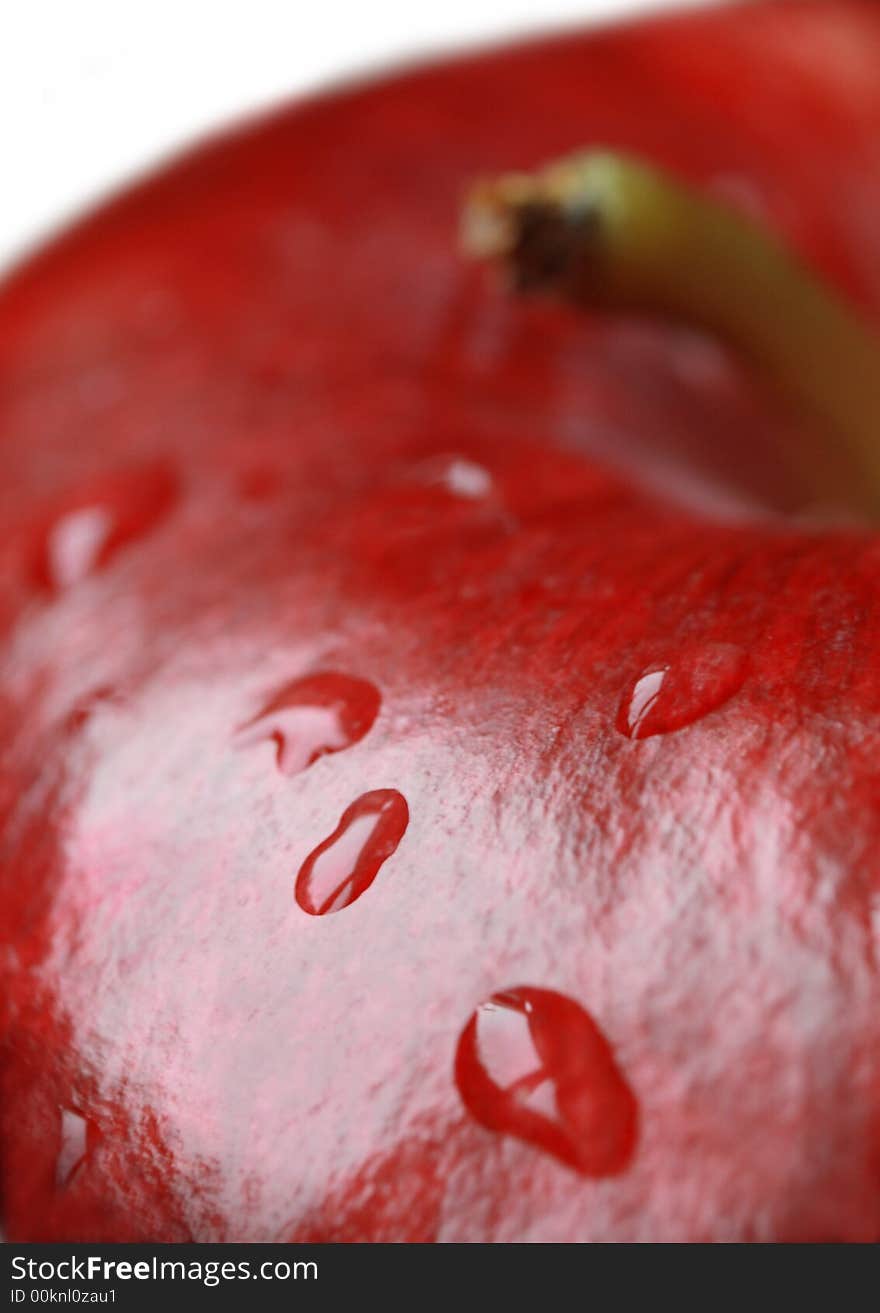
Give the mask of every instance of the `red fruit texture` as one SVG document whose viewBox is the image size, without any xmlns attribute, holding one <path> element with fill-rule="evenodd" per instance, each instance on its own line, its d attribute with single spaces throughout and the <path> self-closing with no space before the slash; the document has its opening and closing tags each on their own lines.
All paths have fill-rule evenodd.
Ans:
<svg viewBox="0 0 880 1313">
<path fill-rule="evenodd" d="M 0 627 L 3 1217 L 13 1241 L 875 1241 L 880 1239 L 880 599 L 880 543 L 870 529 L 821 527 L 793 514 L 779 451 L 798 442 L 798 422 L 727 349 L 687 328 L 515 299 L 457 252 L 457 210 L 471 180 L 595 144 L 629 149 L 758 215 L 870 317 L 880 313 L 880 7 L 852 0 L 753 4 L 514 46 L 330 93 L 201 148 L 88 219 L 12 276 L 0 297 Z"/>
</svg>

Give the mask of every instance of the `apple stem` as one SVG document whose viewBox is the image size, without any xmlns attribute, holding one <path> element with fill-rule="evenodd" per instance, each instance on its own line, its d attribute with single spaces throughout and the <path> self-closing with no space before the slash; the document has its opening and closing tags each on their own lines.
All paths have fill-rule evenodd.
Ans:
<svg viewBox="0 0 880 1313">
<path fill-rule="evenodd" d="M 464 210 L 463 245 L 468 254 L 502 264 L 518 290 L 549 290 L 582 305 L 657 313 L 710 330 L 747 355 L 801 411 L 814 427 L 818 442 L 804 442 L 796 470 L 807 498 L 880 521 L 880 337 L 773 234 L 744 215 L 640 161 L 618 153 L 599 151 L 572 156 L 533 174 L 512 174 L 475 185 Z"/>
</svg>

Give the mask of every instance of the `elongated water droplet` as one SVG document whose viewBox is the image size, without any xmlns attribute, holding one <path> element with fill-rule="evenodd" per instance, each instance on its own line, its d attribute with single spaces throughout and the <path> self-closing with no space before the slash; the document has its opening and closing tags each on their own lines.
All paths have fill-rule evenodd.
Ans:
<svg viewBox="0 0 880 1313">
<path fill-rule="evenodd" d="M 68 1108 L 60 1108 L 60 1144 L 55 1173 L 57 1188 L 63 1188 L 68 1185 L 86 1157 L 88 1151 L 89 1131 L 89 1121 L 77 1112 Z"/>
<path fill-rule="evenodd" d="M 678 654 L 670 661 L 647 667 L 627 688 L 621 701 L 616 722 L 618 730 L 629 738 L 640 739 L 681 729 L 697 721 L 728 701 L 742 687 L 747 669 L 747 657 L 743 650 L 731 644 L 711 643 Z"/>
<path fill-rule="evenodd" d="M 256 717 L 238 730 L 233 740 L 234 747 L 245 748 L 268 741 L 276 743 L 278 767 L 284 775 L 293 775 L 305 769 L 322 755 L 339 751 L 357 742 L 365 736 L 375 721 L 381 701 L 378 689 L 368 681 L 332 672 L 321 672 L 293 681 L 275 694 Z"/>
<path fill-rule="evenodd" d="M 637 1136 L 637 1103 L 614 1058 L 609 1044 L 590 1016 L 574 1000 L 553 991 L 528 987 L 520 987 L 494 995 L 475 1012 L 460 1037 L 455 1062 L 455 1080 L 465 1107 L 484 1127 L 529 1142 L 586 1176 L 599 1177 L 620 1173 L 631 1159 Z"/>
<path fill-rule="evenodd" d="M 123 548 L 149 531 L 169 510 L 175 495 L 174 478 L 166 467 L 150 467 L 106 478 L 78 491 L 59 505 L 38 532 L 33 567 L 36 582 L 42 587 L 58 592 L 66 590 L 102 568 Z"/>
<path fill-rule="evenodd" d="M 407 802 L 400 793 L 392 789 L 381 789 L 364 794 L 344 812 L 336 829 L 309 856 L 300 868 L 295 887 L 296 901 L 303 910 L 313 915 L 321 915 L 342 910 L 358 899 L 372 884 L 381 866 L 395 851 L 407 827 L 409 816 Z"/>
</svg>

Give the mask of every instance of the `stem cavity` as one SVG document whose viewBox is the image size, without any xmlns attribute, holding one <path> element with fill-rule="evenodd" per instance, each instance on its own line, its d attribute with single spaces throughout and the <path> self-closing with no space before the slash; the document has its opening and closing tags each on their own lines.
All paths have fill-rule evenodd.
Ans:
<svg viewBox="0 0 880 1313">
<path fill-rule="evenodd" d="M 474 187 L 462 218 L 465 252 L 504 266 L 517 290 L 549 291 L 583 306 L 658 314 L 707 329 L 735 347 L 769 378 L 815 429 L 819 445 L 806 441 L 797 461 L 806 499 L 833 504 L 880 521 L 880 337 L 774 235 L 744 215 L 638 160 L 613 152 L 592 152 L 569 157 L 532 175 L 510 174 Z"/>
</svg>

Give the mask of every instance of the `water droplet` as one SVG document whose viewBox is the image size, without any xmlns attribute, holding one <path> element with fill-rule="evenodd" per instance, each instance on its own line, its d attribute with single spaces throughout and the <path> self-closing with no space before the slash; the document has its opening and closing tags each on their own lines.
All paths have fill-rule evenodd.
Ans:
<svg viewBox="0 0 880 1313">
<path fill-rule="evenodd" d="M 169 509 L 174 499 L 175 485 L 170 472 L 163 467 L 151 467 L 126 474 L 111 476 L 68 498 L 49 518 L 38 534 L 34 564 L 34 574 L 39 585 L 54 591 L 64 591 L 105 566 L 117 552 L 147 532 Z"/>
<path fill-rule="evenodd" d="M 549 990 L 521 987 L 494 995 L 476 1010 L 460 1037 L 455 1062 L 455 1079 L 464 1105 L 477 1121 L 489 1129 L 513 1136 L 547 1152 L 585 1176 L 600 1177 L 622 1172 L 632 1155 L 637 1135 L 637 1104 L 605 1038 L 590 1016 L 573 999 Z"/>
<path fill-rule="evenodd" d="M 491 475 L 484 467 L 463 458 L 455 458 L 449 461 L 444 472 L 443 481 L 448 489 L 457 496 L 472 499 L 484 498 L 492 492 L 493 482 Z"/>
<path fill-rule="evenodd" d="M 378 689 L 368 681 L 332 672 L 319 672 L 291 682 L 274 695 L 255 718 L 240 728 L 233 738 L 234 747 L 243 748 L 271 740 L 277 745 L 277 760 L 280 771 L 286 775 L 293 775 L 305 769 L 321 756 L 349 747 L 364 737 L 375 722 L 381 701 Z"/>
<path fill-rule="evenodd" d="M 680 729 L 697 721 L 729 700 L 743 685 L 747 668 L 747 656 L 741 648 L 729 644 L 711 643 L 680 653 L 667 663 L 658 663 L 647 668 L 628 686 L 620 703 L 617 720 L 617 729 L 631 739 L 639 739 Z"/>
<path fill-rule="evenodd" d="M 58 1188 L 64 1188 L 69 1184 L 86 1157 L 88 1151 L 90 1135 L 90 1125 L 87 1119 L 73 1109 L 60 1108 L 60 1147 L 56 1162 L 55 1178 Z"/>
<path fill-rule="evenodd" d="M 420 481 L 425 485 L 443 488 L 454 496 L 464 500 L 480 500 L 488 498 L 494 494 L 494 481 L 489 471 L 478 463 L 457 455 L 444 455 L 431 458 L 421 463 L 415 471 Z"/>
<path fill-rule="evenodd" d="M 381 789 L 364 794 L 344 812 L 336 829 L 311 853 L 302 866 L 296 879 L 295 896 L 300 907 L 309 914 L 320 915 L 340 911 L 358 899 L 372 884 L 381 866 L 395 851 L 407 827 L 409 812 L 406 800 L 394 789 Z"/>
</svg>

